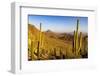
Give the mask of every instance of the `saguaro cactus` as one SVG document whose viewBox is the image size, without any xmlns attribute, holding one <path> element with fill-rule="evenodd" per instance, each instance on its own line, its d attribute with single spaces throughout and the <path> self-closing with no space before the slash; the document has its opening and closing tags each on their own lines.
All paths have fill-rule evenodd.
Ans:
<svg viewBox="0 0 100 76">
<path fill-rule="evenodd" d="M 79 33 L 79 19 L 77 19 L 77 24 L 76 31 L 74 31 L 74 35 L 73 46 L 73 53 L 74 51 L 75 55 L 78 55 L 80 51 L 80 50 L 82 47 L 82 32 L 80 32 L 80 39 L 78 35 Z"/>
<path fill-rule="evenodd" d="M 40 50 L 42 43 L 42 31 L 41 33 L 42 27 L 42 23 L 40 23 L 40 29 L 39 34 L 39 38 L 37 46 L 37 50 L 38 60 L 40 59 Z"/>
<path fill-rule="evenodd" d="M 76 34 L 76 50 L 78 50 L 78 49 L 79 43 L 78 45 L 79 41 L 78 43 L 78 37 L 79 25 L 79 20 L 78 18 L 77 23 Z"/>
<path fill-rule="evenodd" d="M 33 45 L 33 41 L 31 41 L 31 45 L 29 49 L 28 47 L 28 54 L 29 60 L 33 60 L 33 52 L 34 52 L 33 48 L 34 50 Z"/>
<path fill-rule="evenodd" d="M 40 27 L 39 36 L 39 40 L 41 46 L 41 40 L 42 34 L 41 29 L 42 31 L 42 23 L 40 23 Z"/>
<path fill-rule="evenodd" d="M 78 51 L 79 53 L 82 47 L 82 32 L 80 32 L 80 38 L 79 47 Z"/>
<path fill-rule="evenodd" d="M 76 39 L 75 41 L 76 37 L 76 33 L 74 29 L 74 34 L 73 45 L 73 51 L 75 54 L 76 46 Z"/>
<path fill-rule="evenodd" d="M 40 23 L 40 28 L 39 37 L 40 47 L 43 47 L 43 40 L 44 36 L 42 32 L 42 23 Z"/>
<path fill-rule="evenodd" d="M 40 42 L 38 40 L 37 51 L 37 58 L 39 61 L 40 57 L 40 53 L 39 55 L 40 47 L 39 49 L 40 45 Z"/>
</svg>

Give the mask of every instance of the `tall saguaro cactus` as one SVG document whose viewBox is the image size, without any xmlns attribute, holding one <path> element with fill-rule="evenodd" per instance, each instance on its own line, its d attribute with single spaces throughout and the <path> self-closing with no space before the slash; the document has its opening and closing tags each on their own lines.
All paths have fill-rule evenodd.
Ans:
<svg viewBox="0 0 100 76">
<path fill-rule="evenodd" d="M 77 23 L 76 32 L 76 45 L 75 43 L 76 47 L 76 50 L 78 50 L 78 45 L 79 47 L 78 40 L 79 40 L 78 37 L 79 25 L 79 19 L 77 19 Z"/>
<path fill-rule="evenodd" d="M 76 31 L 74 31 L 74 35 L 73 46 L 73 53 L 74 51 L 75 55 L 78 55 L 82 47 L 82 32 L 80 32 L 80 38 L 78 34 L 79 34 L 79 19 L 77 19 L 77 24 Z"/>
<path fill-rule="evenodd" d="M 42 31 L 42 23 L 40 23 L 40 27 L 39 36 L 40 47 L 41 45 L 41 39 L 42 35 L 40 34 L 42 34 L 41 29 Z"/>
<path fill-rule="evenodd" d="M 42 23 L 40 23 L 40 28 L 39 35 L 39 39 L 37 47 L 37 52 L 38 58 L 36 59 L 40 59 L 40 50 L 42 43 L 42 31 L 41 33 L 42 27 Z"/>
</svg>

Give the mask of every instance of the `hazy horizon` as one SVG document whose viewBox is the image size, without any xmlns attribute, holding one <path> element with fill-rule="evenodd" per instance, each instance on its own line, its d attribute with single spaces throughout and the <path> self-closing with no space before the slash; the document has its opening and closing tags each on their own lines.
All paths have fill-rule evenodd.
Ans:
<svg viewBox="0 0 100 76">
<path fill-rule="evenodd" d="M 28 18 L 28 24 L 36 25 L 34 26 L 39 29 L 39 26 L 41 22 L 42 24 L 42 31 L 45 31 L 50 30 L 54 32 L 62 33 L 65 32 L 63 33 L 70 32 L 74 32 L 72 31 L 76 30 L 77 19 L 79 19 L 79 31 L 86 33 L 88 33 L 88 17 L 82 17 L 68 16 L 54 16 L 40 15 L 29 15 Z"/>
</svg>

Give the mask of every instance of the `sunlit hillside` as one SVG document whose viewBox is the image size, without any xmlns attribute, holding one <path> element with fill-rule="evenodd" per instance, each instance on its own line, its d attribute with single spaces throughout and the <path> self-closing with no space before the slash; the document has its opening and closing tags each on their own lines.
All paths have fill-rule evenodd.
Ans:
<svg viewBox="0 0 100 76">
<path fill-rule="evenodd" d="M 73 47 L 74 35 L 65 33 L 56 33 L 50 30 L 45 31 L 41 31 L 41 30 L 36 28 L 35 25 L 28 24 L 28 60 L 44 60 L 59 59 L 65 59 L 80 58 L 87 58 L 87 49 L 88 51 L 87 45 L 88 43 L 87 42 L 88 36 L 86 35 L 82 36 L 82 43 L 83 47 L 82 45 L 80 52 L 78 52 L 78 54 L 75 53 Z"/>
</svg>

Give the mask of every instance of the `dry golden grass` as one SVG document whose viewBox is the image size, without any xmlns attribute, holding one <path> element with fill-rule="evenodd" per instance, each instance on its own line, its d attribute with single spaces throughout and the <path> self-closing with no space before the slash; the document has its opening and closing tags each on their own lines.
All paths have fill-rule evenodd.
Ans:
<svg viewBox="0 0 100 76">
<path fill-rule="evenodd" d="M 77 58 L 81 58 L 81 56 L 79 57 L 75 56 L 74 52 L 73 54 L 72 41 L 68 41 L 66 42 L 63 40 L 56 37 L 51 37 L 48 35 L 46 34 L 48 33 L 42 32 L 41 38 L 41 42 L 38 50 L 38 43 L 40 39 L 39 38 L 39 31 L 40 33 L 39 29 L 37 29 L 34 25 L 28 24 L 28 60 L 43 60 L 58 59 L 64 59 Z M 55 33 L 54 36 L 57 36 Z M 39 49 L 39 53 L 38 51 Z"/>
</svg>

